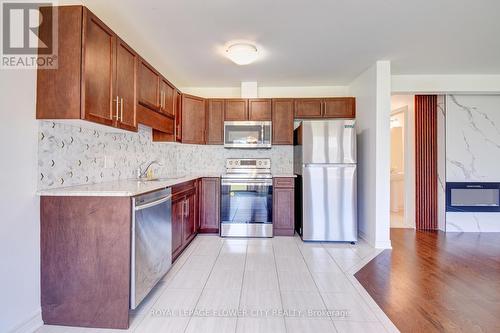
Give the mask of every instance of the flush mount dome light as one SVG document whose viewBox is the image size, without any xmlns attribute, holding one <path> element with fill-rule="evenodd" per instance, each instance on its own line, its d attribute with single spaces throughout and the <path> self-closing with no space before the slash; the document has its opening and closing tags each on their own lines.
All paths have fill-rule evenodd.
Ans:
<svg viewBox="0 0 500 333">
<path fill-rule="evenodd" d="M 257 59 L 258 54 L 256 46 L 252 44 L 248 43 L 236 43 L 229 46 L 226 51 L 227 56 L 230 60 L 239 65 L 245 65 L 249 64 L 253 62 Z"/>
</svg>

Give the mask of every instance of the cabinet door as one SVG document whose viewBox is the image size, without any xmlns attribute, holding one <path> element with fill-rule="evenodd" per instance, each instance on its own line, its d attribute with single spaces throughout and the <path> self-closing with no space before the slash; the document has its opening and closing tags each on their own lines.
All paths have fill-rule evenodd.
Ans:
<svg viewBox="0 0 500 333">
<path fill-rule="evenodd" d="M 251 121 L 270 121 L 271 119 L 272 103 L 272 99 L 250 99 L 248 102 L 248 115 L 249 113 L 248 119 Z"/>
<path fill-rule="evenodd" d="M 203 98 L 187 95 L 184 94 L 182 104 L 182 143 L 200 144 L 204 144 L 205 140 L 205 102 Z"/>
<path fill-rule="evenodd" d="M 196 206 L 196 193 L 194 190 L 186 194 L 186 198 L 184 201 L 184 222 L 183 243 L 187 244 L 194 237 L 196 233 L 196 221 L 197 223 L 196 214 L 197 213 Z"/>
<path fill-rule="evenodd" d="M 174 117 L 174 98 L 175 90 L 166 80 L 162 79 L 160 83 L 160 111 L 165 114 Z"/>
<path fill-rule="evenodd" d="M 224 121 L 244 121 L 248 120 L 248 101 L 245 99 L 229 99 L 225 100 L 224 107 Z"/>
<path fill-rule="evenodd" d="M 84 9 L 83 44 L 83 70 L 82 111 L 83 119 L 107 125 L 113 125 L 116 121 L 118 114 L 118 104 L 119 102 L 114 94 L 115 68 L 115 53 L 116 37 L 112 31 L 101 21 L 89 11 Z"/>
<path fill-rule="evenodd" d="M 138 55 L 127 45 L 121 39 L 117 38 L 116 53 L 116 96 L 119 96 L 120 110 L 118 126 L 121 128 L 131 130 L 137 130 L 136 108 L 136 95 L 137 73 L 137 69 Z"/>
<path fill-rule="evenodd" d="M 218 99 L 209 99 L 208 102 L 207 114 L 206 129 L 206 135 L 207 133 L 206 142 L 208 144 L 223 144 L 223 133 L 224 111 L 224 100 Z"/>
<path fill-rule="evenodd" d="M 323 100 L 321 99 L 315 99 L 311 98 L 309 99 L 295 99 L 295 118 L 303 119 L 312 118 L 322 118 Z"/>
<path fill-rule="evenodd" d="M 184 196 L 179 198 L 174 198 L 172 201 L 172 254 L 173 258 L 179 254 L 182 249 L 183 243 L 183 238 L 184 216 Z"/>
<path fill-rule="evenodd" d="M 274 187 L 273 190 L 273 223 L 274 235 L 281 236 L 293 236 L 294 232 L 294 187 Z"/>
<path fill-rule="evenodd" d="M 159 109 L 159 76 L 156 71 L 143 60 L 140 60 L 139 68 L 138 87 L 138 102 L 142 105 L 156 111 L 160 110 Z"/>
<path fill-rule="evenodd" d="M 182 142 L 182 94 L 177 89 L 174 94 L 175 116 L 175 141 L 180 142 Z"/>
<path fill-rule="evenodd" d="M 200 232 L 205 233 L 219 233 L 220 202 L 220 178 L 203 178 L 202 180 L 200 192 Z"/>
<path fill-rule="evenodd" d="M 347 97 L 345 98 L 331 98 L 325 99 L 324 104 L 324 110 L 323 117 L 328 118 L 355 118 L 355 98 Z"/>
<path fill-rule="evenodd" d="M 281 145 L 293 145 L 294 118 L 294 103 L 292 99 L 273 99 L 272 116 L 272 144 Z"/>
</svg>

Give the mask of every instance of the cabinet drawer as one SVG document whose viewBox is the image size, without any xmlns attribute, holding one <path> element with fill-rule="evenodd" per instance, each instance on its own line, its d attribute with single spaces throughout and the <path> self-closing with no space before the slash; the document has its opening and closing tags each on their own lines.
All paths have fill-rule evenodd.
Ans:
<svg viewBox="0 0 500 333">
<path fill-rule="evenodd" d="M 277 188 L 294 188 L 294 178 L 290 177 L 275 177 L 273 180 L 273 186 Z"/>
</svg>

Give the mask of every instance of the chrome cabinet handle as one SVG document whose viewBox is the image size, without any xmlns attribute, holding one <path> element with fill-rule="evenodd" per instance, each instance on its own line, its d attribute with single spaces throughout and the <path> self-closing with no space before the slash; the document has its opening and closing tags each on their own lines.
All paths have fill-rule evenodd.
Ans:
<svg viewBox="0 0 500 333">
<path fill-rule="evenodd" d="M 120 98 L 120 121 L 123 122 L 123 98 Z"/>
<path fill-rule="evenodd" d="M 116 104 L 116 115 L 112 117 L 118 120 L 120 119 L 119 116 L 119 95 L 118 97 L 117 95 L 115 100 L 113 100 Z"/>
</svg>

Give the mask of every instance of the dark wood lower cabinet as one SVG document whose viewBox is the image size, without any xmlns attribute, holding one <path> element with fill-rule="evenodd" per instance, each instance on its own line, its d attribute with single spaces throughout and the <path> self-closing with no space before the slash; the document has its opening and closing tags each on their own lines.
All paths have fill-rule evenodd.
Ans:
<svg viewBox="0 0 500 333">
<path fill-rule="evenodd" d="M 219 233 L 220 209 L 220 178 L 202 178 L 199 194 L 200 202 L 200 224 L 199 233 Z"/>
<path fill-rule="evenodd" d="M 130 277 L 131 221 L 131 197 L 57 197 L 43 196 L 41 200 L 41 213 L 40 217 L 41 227 L 41 296 L 42 318 L 45 324 L 56 325 L 126 329 L 129 325 Z"/>
<path fill-rule="evenodd" d="M 196 235 L 198 231 L 197 185 L 197 180 L 193 180 L 176 185 L 172 187 L 172 259 L 175 260 L 189 244 Z"/>
<path fill-rule="evenodd" d="M 273 232 L 274 236 L 293 236 L 295 224 L 294 215 L 294 199 L 295 195 L 294 190 L 294 178 L 290 177 L 278 177 L 273 179 Z"/>
<path fill-rule="evenodd" d="M 173 259 L 177 255 L 182 251 L 183 241 L 183 223 L 184 217 L 183 218 L 184 211 L 183 213 L 184 207 L 184 197 L 178 196 L 173 198 L 172 203 L 172 249 Z"/>
</svg>

